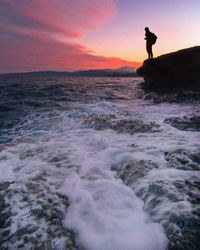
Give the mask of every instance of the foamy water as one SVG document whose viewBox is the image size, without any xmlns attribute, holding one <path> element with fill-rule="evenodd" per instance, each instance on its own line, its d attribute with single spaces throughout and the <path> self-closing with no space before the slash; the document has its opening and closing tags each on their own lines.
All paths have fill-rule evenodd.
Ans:
<svg viewBox="0 0 200 250">
<path fill-rule="evenodd" d="M 142 99 L 142 93 L 138 85 L 141 79 L 129 78 L 68 78 L 66 79 L 32 79 L 22 82 L 18 79 L 8 81 L 9 92 L 2 97 L 7 98 L 7 110 L 2 111 L 4 121 L 1 126 L 0 163 L 0 175 L 2 206 L 1 213 L 4 219 L 1 230 L 2 238 L 1 244 L 3 248 L 14 249 L 18 248 L 23 249 L 72 249 L 99 250 L 141 250 L 182 249 L 198 249 L 197 226 L 200 220 L 198 200 L 200 196 L 199 185 L 200 156 L 199 131 L 182 131 L 164 122 L 167 118 L 199 115 L 199 104 L 171 104 L 167 103 L 157 104 Z M 16 100 L 11 98 L 15 91 L 19 91 Z M 17 109 L 12 107 L 16 105 Z"/>
</svg>

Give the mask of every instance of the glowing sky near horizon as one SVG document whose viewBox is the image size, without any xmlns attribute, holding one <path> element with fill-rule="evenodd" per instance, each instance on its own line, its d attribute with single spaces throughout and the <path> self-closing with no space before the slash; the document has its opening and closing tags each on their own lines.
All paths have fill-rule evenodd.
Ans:
<svg viewBox="0 0 200 250">
<path fill-rule="evenodd" d="M 147 57 L 145 49 L 144 31 L 144 27 L 148 26 L 150 30 L 157 34 L 158 40 L 154 48 L 154 56 L 188 47 L 200 45 L 200 0 L 100 0 L 28 0 L 0 0 L 0 73 L 9 72 L 47 70 L 73 70 L 103 68 L 114 68 L 124 66 L 133 66 L 137 67 Z"/>
</svg>

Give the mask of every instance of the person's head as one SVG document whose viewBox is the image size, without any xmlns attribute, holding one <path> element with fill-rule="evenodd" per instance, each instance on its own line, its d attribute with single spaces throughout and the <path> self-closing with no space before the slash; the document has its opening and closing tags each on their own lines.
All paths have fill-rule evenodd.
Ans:
<svg viewBox="0 0 200 250">
<path fill-rule="evenodd" d="M 145 31 L 148 32 L 149 32 L 149 28 L 147 27 L 145 27 Z"/>
</svg>

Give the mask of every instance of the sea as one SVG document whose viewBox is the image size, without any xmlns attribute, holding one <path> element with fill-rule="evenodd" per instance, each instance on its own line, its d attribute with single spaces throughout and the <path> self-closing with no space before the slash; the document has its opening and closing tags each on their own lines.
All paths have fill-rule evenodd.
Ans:
<svg viewBox="0 0 200 250">
<path fill-rule="evenodd" d="M 147 98 L 141 87 L 142 78 L 76 77 L 35 78 L 34 77 L 0 77 L 0 250 L 24 249 L 29 250 L 163 250 L 195 250 L 200 249 L 200 134 L 199 117 L 200 105 L 199 101 L 183 102 L 156 102 L 151 98 Z"/>
</svg>

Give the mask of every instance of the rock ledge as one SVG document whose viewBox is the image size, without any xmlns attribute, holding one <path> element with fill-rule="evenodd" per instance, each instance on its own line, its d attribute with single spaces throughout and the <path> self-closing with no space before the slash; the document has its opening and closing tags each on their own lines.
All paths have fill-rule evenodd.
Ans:
<svg viewBox="0 0 200 250">
<path fill-rule="evenodd" d="M 181 50 L 160 56 L 156 58 L 152 59 L 145 60 L 142 66 L 137 69 L 137 73 L 144 78 L 144 82 L 142 86 L 145 91 L 154 91 L 161 92 L 183 90 L 183 89 L 190 90 L 200 90 L 200 46 L 195 46 L 197 47 L 193 47 Z"/>
</svg>

